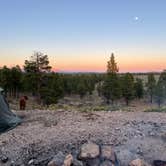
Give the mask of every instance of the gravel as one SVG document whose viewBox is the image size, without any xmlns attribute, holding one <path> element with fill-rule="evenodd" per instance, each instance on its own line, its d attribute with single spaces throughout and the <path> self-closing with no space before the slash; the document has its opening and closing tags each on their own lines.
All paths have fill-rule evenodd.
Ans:
<svg viewBox="0 0 166 166">
<path fill-rule="evenodd" d="M 54 111 L 42 110 L 33 110 L 31 111 L 19 111 L 15 112 L 24 119 L 22 124 L 14 129 L 0 135 L 0 156 L 5 156 L 9 159 L 7 163 L 0 164 L 6 166 L 11 163 L 15 163 L 15 165 L 28 165 L 29 161 L 33 161 L 33 165 L 46 165 L 52 159 L 54 155 L 60 151 L 66 154 L 69 153 L 76 155 L 81 145 L 85 142 L 90 141 L 104 145 L 112 145 L 116 152 L 118 157 L 126 163 L 130 160 L 139 157 L 150 163 L 154 160 L 166 160 L 166 113 L 156 113 L 134 112 L 98 112 L 88 113 L 73 111 L 58 110 Z"/>
</svg>

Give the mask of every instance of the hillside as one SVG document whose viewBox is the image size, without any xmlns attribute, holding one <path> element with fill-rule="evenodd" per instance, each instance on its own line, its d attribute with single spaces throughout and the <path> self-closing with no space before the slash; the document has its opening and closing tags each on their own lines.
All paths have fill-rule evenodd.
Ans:
<svg viewBox="0 0 166 166">
<path fill-rule="evenodd" d="M 34 110 L 25 112 L 20 110 L 16 113 L 21 116 L 23 120 L 22 124 L 16 128 L 1 135 L 0 136 L 0 156 L 8 156 L 8 161 L 4 166 L 14 163 L 16 165 L 28 165 L 28 161 L 33 161 L 30 165 L 46 165 L 54 156 L 57 152 L 61 151 L 66 154 L 70 153 L 75 154 L 79 149 L 81 144 L 90 141 L 103 145 L 109 145 L 114 148 L 123 166 L 126 166 L 132 160 L 139 157 L 150 163 L 154 160 L 158 159 L 162 160 L 166 159 L 166 113 L 126 112 L 117 111 L 113 112 L 93 112 L 89 113 L 74 111 L 66 111 L 62 109 L 59 109 L 55 111 Z"/>
</svg>

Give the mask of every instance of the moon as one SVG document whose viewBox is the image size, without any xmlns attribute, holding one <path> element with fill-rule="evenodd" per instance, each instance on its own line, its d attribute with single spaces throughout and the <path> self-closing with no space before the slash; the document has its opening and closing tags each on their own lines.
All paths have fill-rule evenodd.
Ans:
<svg viewBox="0 0 166 166">
<path fill-rule="evenodd" d="M 139 19 L 139 17 L 135 16 L 134 19 L 136 21 L 140 20 Z"/>
</svg>

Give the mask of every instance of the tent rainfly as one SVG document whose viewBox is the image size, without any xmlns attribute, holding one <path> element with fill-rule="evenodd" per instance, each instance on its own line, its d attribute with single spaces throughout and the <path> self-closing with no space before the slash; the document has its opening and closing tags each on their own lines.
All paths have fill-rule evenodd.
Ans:
<svg viewBox="0 0 166 166">
<path fill-rule="evenodd" d="M 0 133 L 4 132 L 11 129 L 15 127 L 19 124 L 21 123 L 21 119 L 14 114 L 10 109 L 8 104 L 3 94 L 4 91 L 1 87 L 0 89 Z"/>
</svg>

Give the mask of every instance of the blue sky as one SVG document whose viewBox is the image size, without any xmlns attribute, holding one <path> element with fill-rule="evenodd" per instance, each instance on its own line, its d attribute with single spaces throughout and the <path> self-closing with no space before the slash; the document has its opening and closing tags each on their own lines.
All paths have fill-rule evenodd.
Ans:
<svg viewBox="0 0 166 166">
<path fill-rule="evenodd" d="M 79 71 L 105 71 L 105 66 L 111 52 L 115 52 L 115 53 L 123 71 L 139 71 L 160 70 L 163 68 L 166 61 L 166 51 L 165 47 L 166 39 L 166 0 L 0 0 L 0 65 L 8 64 L 7 65 L 23 64 L 25 59 L 32 55 L 33 51 L 37 50 L 42 51 L 48 54 L 52 65 L 58 70 Z M 134 68 L 132 61 L 133 57 L 137 60 Z M 147 67 L 143 64 L 144 61 L 150 62 Z M 159 57 L 162 63 L 157 59 Z"/>
</svg>

